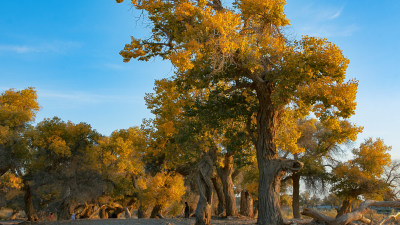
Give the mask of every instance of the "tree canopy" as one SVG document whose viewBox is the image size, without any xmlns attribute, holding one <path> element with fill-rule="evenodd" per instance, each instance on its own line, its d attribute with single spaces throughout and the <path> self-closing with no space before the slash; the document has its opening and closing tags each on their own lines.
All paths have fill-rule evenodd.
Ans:
<svg viewBox="0 0 400 225">
<path fill-rule="evenodd" d="M 151 36 L 146 39 L 133 38 L 120 53 L 126 62 L 133 58 L 146 61 L 157 56 L 170 61 L 176 68 L 176 80 L 188 87 L 194 86 L 201 87 L 213 86 L 219 83 L 225 84 L 221 91 L 221 95 L 228 95 L 232 93 L 244 94 L 249 91 L 255 93 L 257 98 L 257 132 L 254 139 L 260 173 L 260 210 L 258 224 L 282 224 L 282 219 L 279 209 L 279 181 L 284 171 L 298 170 L 302 166 L 298 162 L 280 161 L 277 152 L 275 138 L 280 116 L 286 108 L 292 108 L 300 113 L 307 113 L 311 110 L 317 118 L 337 126 L 336 118 L 347 118 L 353 114 L 356 107 L 355 96 L 358 83 L 354 80 L 346 81 L 345 76 L 349 60 L 345 58 L 339 48 L 325 39 L 304 36 L 299 40 L 290 40 L 285 34 L 285 27 L 290 24 L 284 13 L 285 0 L 262 1 L 258 0 L 237 0 L 228 6 L 223 6 L 220 0 L 208 1 L 175 0 L 171 1 L 147 0 L 149 1 L 131 1 L 134 7 L 145 12 L 151 23 Z"/>
</svg>

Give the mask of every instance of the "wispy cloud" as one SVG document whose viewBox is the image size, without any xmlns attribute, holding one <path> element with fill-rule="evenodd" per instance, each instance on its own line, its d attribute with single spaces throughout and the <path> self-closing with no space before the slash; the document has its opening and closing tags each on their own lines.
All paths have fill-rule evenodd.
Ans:
<svg viewBox="0 0 400 225">
<path fill-rule="evenodd" d="M 302 35 L 306 35 L 329 38 L 334 37 L 347 37 L 352 35 L 359 30 L 359 26 L 351 21 L 345 21 L 341 18 L 345 16 L 344 14 L 345 10 L 345 3 L 340 6 L 336 5 L 332 5 L 320 4 L 319 2 L 315 2 L 310 4 L 301 6 L 300 8 L 295 11 L 295 19 L 302 21 L 300 26 L 296 27 L 296 31 Z"/>
<path fill-rule="evenodd" d="M 41 99 L 60 102 L 63 102 L 67 104 L 71 103 L 74 104 L 92 104 L 113 103 L 117 102 L 132 103 L 138 103 L 142 101 L 142 97 L 140 97 L 129 95 L 118 95 L 96 94 L 86 92 L 76 91 L 63 92 L 50 90 L 38 90 L 38 97 L 40 102 L 40 98 Z"/>
<path fill-rule="evenodd" d="M 309 24 L 309 26 L 306 26 L 300 27 L 299 32 L 303 34 L 306 34 L 311 36 L 320 37 L 327 37 L 325 38 L 334 37 L 346 37 L 350 36 L 356 32 L 359 28 L 357 25 L 353 24 L 347 25 L 342 27 L 342 26 L 323 24 Z"/>
<path fill-rule="evenodd" d="M 75 48 L 79 48 L 82 44 L 77 42 L 67 41 L 51 41 L 53 42 L 46 43 L 30 44 L 32 45 L 24 44 L 0 44 L 0 52 L 23 54 L 34 53 L 64 53 L 70 50 Z"/>
<path fill-rule="evenodd" d="M 0 52 L 12 52 L 20 54 L 34 52 L 39 52 L 39 50 L 33 47 L 26 46 L 22 45 L 0 45 Z"/>
<path fill-rule="evenodd" d="M 337 18 L 341 15 L 344 8 L 344 6 L 343 6 L 338 10 L 334 13 L 334 14 L 329 17 L 327 18 L 331 20 L 332 20 Z"/>
<path fill-rule="evenodd" d="M 104 66 L 110 69 L 119 70 L 123 70 L 127 69 L 127 67 L 123 65 L 114 63 L 108 63 L 104 64 Z"/>
</svg>

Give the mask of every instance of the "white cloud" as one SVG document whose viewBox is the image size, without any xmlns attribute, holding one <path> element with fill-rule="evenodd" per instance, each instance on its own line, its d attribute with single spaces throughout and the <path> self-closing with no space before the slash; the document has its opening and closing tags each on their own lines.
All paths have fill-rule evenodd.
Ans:
<svg viewBox="0 0 400 225">
<path fill-rule="evenodd" d="M 50 90 L 38 90 L 38 94 L 39 102 L 42 100 L 40 99 L 60 102 L 64 102 L 66 104 L 94 104 L 111 103 L 116 102 L 133 103 L 137 103 L 142 101 L 142 97 L 139 98 L 135 96 L 127 95 L 126 96 L 122 95 L 110 95 L 96 94 L 78 91 L 62 92 Z"/>
<path fill-rule="evenodd" d="M 344 8 L 344 6 L 342 6 L 339 10 L 335 11 L 337 12 L 335 13 L 331 16 L 329 18 L 330 20 L 338 18 L 341 14 Z"/>
<path fill-rule="evenodd" d="M 359 26 L 351 21 L 345 21 L 339 18 L 346 16 L 345 14 L 345 3 L 340 6 L 336 5 L 328 5 L 315 1 L 316 2 L 306 5 L 302 5 L 297 9 L 292 11 L 292 21 L 295 25 L 298 20 L 301 25 L 297 26 L 295 30 L 301 35 L 308 35 L 312 36 L 328 38 L 337 37 L 347 37 L 352 35 L 359 30 Z"/>
<path fill-rule="evenodd" d="M 26 46 L 22 45 L 0 45 L 0 52 L 14 52 L 20 54 L 34 52 L 39 52 L 39 50 L 33 47 Z"/>
<path fill-rule="evenodd" d="M 343 26 L 339 26 L 331 24 L 310 24 L 307 26 L 303 26 L 298 29 L 299 33 L 304 34 L 306 34 L 310 36 L 321 37 L 329 38 L 330 37 L 346 37 L 350 36 L 358 30 L 360 30 L 358 26 L 354 24 L 347 25 L 342 27 Z"/>
<path fill-rule="evenodd" d="M 67 41 L 51 41 L 53 42 L 45 43 L 40 43 L 31 45 L 23 44 L 0 44 L 0 52 L 23 54 L 34 53 L 64 53 L 70 50 L 75 48 L 79 48 L 82 44 L 77 42 Z"/>
</svg>

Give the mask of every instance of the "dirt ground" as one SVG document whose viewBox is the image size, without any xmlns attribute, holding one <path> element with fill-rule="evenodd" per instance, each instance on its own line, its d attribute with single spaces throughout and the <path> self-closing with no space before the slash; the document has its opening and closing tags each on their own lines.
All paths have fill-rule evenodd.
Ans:
<svg viewBox="0 0 400 225">
<path fill-rule="evenodd" d="M 188 219 L 178 218 L 171 219 L 106 219 L 100 220 L 102 219 L 92 220 L 80 220 L 58 221 L 51 221 L 45 222 L 47 221 L 36 223 L 31 223 L 29 224 L 36 225 L 141 225 L 139 224 L 148 225 L 190 225 L 195 223 L 195 218 Z M 256 219 L 252 220 L 244 218 L 230 218 L 226 219 L 213 219 L 210 224 L 229 225 L 239 225 L 243 224 L 244 225 L 256 224 Z M 24 223 L 21 221 L 0 221 L 0 225 L 6 225 L 19 224 L 24 225 L 29 223 Z"/>
</svg>

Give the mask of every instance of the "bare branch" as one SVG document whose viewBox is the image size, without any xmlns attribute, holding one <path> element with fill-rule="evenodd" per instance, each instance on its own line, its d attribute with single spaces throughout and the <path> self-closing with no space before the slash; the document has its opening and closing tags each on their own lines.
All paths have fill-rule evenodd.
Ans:
<svg viewBox="0 0 400 225">
<path fill-rule="evenodd" d="M 400 205 L 400 201 L 378 201 L 368 200 L 361 203 L 359 208 L 350 213 L 345 214 L 336 218 L 332 218 L 312 209 L 304 209 L 302 213 L 304 215 L 309 216 L 319 221 L 324 222 L 329 225 L 344 225 L 349 224 L 354 221 L 361 221 L 365 223 L 371 223 L 368 219 L 364 217 L 364 215 L 367 211 L 368 208 L 372 206 L 381 207 L 399 207 Z M 380 224 L 384 224 L 382 222 L 386 222 L 384 221 L 383 220 Z M 398 216 L 397 214 L 396 217 Z"/>
<path fill-rule="evenodd" d="M 207 5 L 211 7 L 217 11 L 221 11 L 225 10 L 220 0 L 213 0 L 211 4 L 211 2 L 208 2 Z"/>
<path fill-rule="evenodd" d="M 387 222 L 394 220 L 396 220 L 397 217 L 400 216 L 400 212 L 396 213 L 398 214 L 392 215 L 391 215 L 383 219 L 379 224 L 380 225 L 382 225 Z"/>
</svg>

